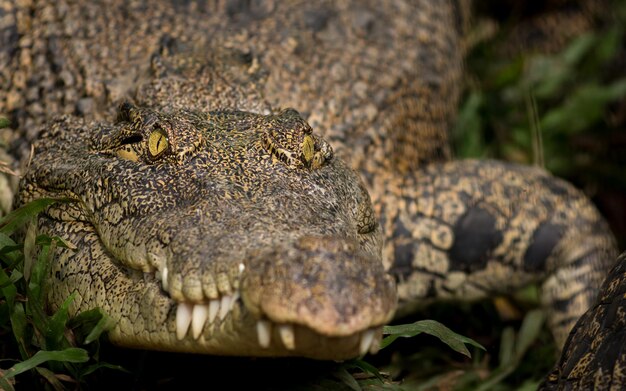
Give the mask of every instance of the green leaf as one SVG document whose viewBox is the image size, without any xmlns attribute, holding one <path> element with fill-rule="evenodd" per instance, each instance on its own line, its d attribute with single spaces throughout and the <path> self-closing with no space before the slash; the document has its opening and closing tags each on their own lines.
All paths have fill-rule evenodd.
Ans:
<svg viewBox="0 0 626 391">
<path fill-rule="evenodd" d="M 0 254 L 6 254 L 11 261 L 14 262 L 19 258 L 19 254 L 14 252 L 21 247 L 16 244 L 14 240 L 4 233 L 0 233 Z"/>
<path fill-rule="evenodd" d="M 13 234 L 16 230 L 27 222 L 33 217 L 42 211 L 47 207 L 57 202 L 66 201 L 68 199 L 55 199 L 43 198 L 31 202 L 16 209 L 7 215 L 0 219 L 0 232 L 9 235 Z"/>
<path fill-rule="evenodd" d="M 484 103 L 484 98 L 480 92 L 472 92 L 459 112 L 459 116 L 454 131 L 456 142 L 455 148 L 459 156 L 464 158 L 475 157 L 481 157 L 485 148 L 482 136 L 483 132 L 483 124 L 480 110 Z"/>
<path fill-rule="evenodd" d="M 440 323 L 433 320 L 424 320 L 409 324 L 389 326 L 384 326 L 383 333 L 389 335 L 383 339 L 381 343 L 381 349 L 387 346 L 400 337 L 413 337 L 422 333 L 426 333 L 435 336 L 454 350 L 468 357 L 472 356 L 464 344 L 469 344 L 481 349 L 486 350 L 482 345 L 469 338 L 456 333 Z"/>
<path fill-rule="evenodd" d="M 0 117 L 0 129 L 2 128 L 9 127 L 11 123 L 8 118 L 1 116 Z"/>
<path fill-rule="evenodd" d="M 507 327 L 503 330 L 500 341 L 499 367 L 505 367 L 509 365 L 513 365 L 515 357 L 514 353 L 515 347 L 515 330 L 511 327 Z"/>
<path fill-rule="evenodd" d="M 84 344 L 88 344 L 98 339 L 101 335 L 101 334 L 110 330 L 115 326 L 116 322 L 103 311 L 99 308 L 95 308 L 87 311 L 82 312 L 75 317 L 70 321 L 69 326 L 74 329 L 80 329 L 83 334 L 87 334 L 84 340 Z"/>
<path fill-rule="evenodd" d="M 40 250 L 37 260 L 32 267 L 31 274 L 28 283 L 28 290 L 29 298 L 36 300 L 39 303 L 43 303 L 43 284 L 44 286 L 48 274 L 50 263 L 50 258 L 54 251 L 57 243 L 53 241 L 50 245 L 43 245 Z"/>
<path fill-rule="evenodd" d="M 364 372 L 369 373 L 375 376 L 379 381 L 384 382 L 384 380 L 382 376 L 376 367 L 362 360 L 351 360 L 350 362 L 346 363 L 348 367 L 353 368 L 351 367 L 357 368 L 363 371 Z"/>
<path fill-rule="evenodd" d="M 73 292 L 64 302 L 60 308 L 56 312 L 49 320 L 45 331 L 46 349 L 52 349 L 56 350 L 62 347 L 62 343 L 64 340 L 64 333 L 69 317 L 69 312 L 68 314 L 69 307 L 75 298 L 77 292 Z"/>
<path fill-rule="evenodd" d="M 34 261 L 34 254 L 36 250 L 35 246 L 37 225 L 36 227 L 36 220 L 33 216 L 27 226 L 23 247 L 24 263 L 23 269 L 25 277 L 27 281 L 30 279 L 30 275 Z"/>
<path fill-rule="evenodd" d="M 0 289 L 2 290 L 2 294 L 6 299 L 9 306 L 12 307 L 16 297 L 17 293 L 17 289 L 14 283 L 10 277 L 5 273 L 4 269 L 0 268 Z"/>
<path fill-rule="evenodd" d="M 621 79 L 608 86 L 604 86 L 592 83 L 582 85 L 575 90 L 564 103 L 564 104 L 549 111 L 541 118 L 541 124 L 540 128 L 543 132 L 569 134 L 578 133 L 586 129 L 592 124 L 602 119 L 604 115 L 606 105 L 611 102 L 626 95 L 626 79 Z"/>
<path fill-rule="evenodd" d="M 81 377 L 87 376 L 92 373 L 101 368 L 105 368 L 119 371 L 127 373 L 132 373 L 120 365 L 116 365 L 104 362 L 100 362 L 88 366 L 81 371 L 80 374 Z"/>
<path fill-rule="evenodd" d="M 29 356 L 28 351 L 28 345 L 26 337 L 28 324 L 25 313 L 23 303 L 18 302 L 14 304 L 13 309 L 10 314 L 11 324 L 14 337 L 17 342 L 22 358 L 26 358 Z"/>
<path fill-rule="evenodd" d="M 525 316 L 521 326 L 519 332 L 515 346 L 515 355 L 520 361 L 522 357 L 526 352 L 530 346 L 537 338 L 541 330 L 545 320 L 545 313 L 540 309 L 529 311 Z"/>
<path fill-rule="evenodd" d="M 584 33 L 572 41 L 569 45 L 561 55 L 561 57 L 566 64 L 572 66 L 579 62 L 585 55 L 591 51 L 598 40 L 594 33 Z"/>
<path fill-rule="evenodd" d="M 14 377 L 24 372 L 34 368 L 47 361 L 58 361 L 76 363 L 85 362 L 89 360 L 88 354 L 84 349 L 78 348 L 69 348 L 59 351 L 51 351 L 39 350 L 33 357 L 16 364 L 6 372 L 4 378 L 9 379 Z"/>
</svg>

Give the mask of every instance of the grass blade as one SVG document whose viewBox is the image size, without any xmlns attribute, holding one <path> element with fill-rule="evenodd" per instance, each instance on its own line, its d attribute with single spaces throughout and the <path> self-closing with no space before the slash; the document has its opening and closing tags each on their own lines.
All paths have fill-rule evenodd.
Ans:
<svg viewBox="0 0 626 391">
<path fill-rule="evenodd" d="M 3 379 L 9 379 L 36 367 L 41 364 L 48 361 L 58 361 L 79 363 L 88 361 L 89 358 L 87 353 L 84 349 L 78 348 L 69 348 L 59 351 L 46 351 L 42 350 L 37 352 L 34 356 L 26 360 L 16 364 L 7 371 Z"/>
<path fill-rule="evenodd" d="M 17 209 L 0 219 L 0 233 L 7 235 L 11 235 L 20 227 L 27 223 L 31 218 L 39 213 L 49 206 L 57 202 L 66 202 L 70 200 L 66 199 L 59 199 L 43 198 L 31 202 Z"/>
</svg>

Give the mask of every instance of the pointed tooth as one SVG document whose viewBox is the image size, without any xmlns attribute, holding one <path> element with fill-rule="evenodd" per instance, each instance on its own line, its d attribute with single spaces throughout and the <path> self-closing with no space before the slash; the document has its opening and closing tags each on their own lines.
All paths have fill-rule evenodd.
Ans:
<svg viewBox="0 0 626 391">
<path fill-rule="evenodd" d="M 264 348 L 268 348 L 270 344 L 271 338 L 271 323 L 266 320 L 259 320 L 257 323 L 257 333 L 258 337 L 259 345 Z"/>
<path fill-rule="evenodd" d="M 221 298 L 219 316 L 221 320 L 223 320 L 229 312 L 230 306 L 231 296 L 227 295 L 223 295 Z"/>
<path fill-rule="evenodd" d="M 238 266 L 238 271 L 240 275 L 245 269 L 245 265 L 242 263 L 241 262 Z"/>
<path fill-rule="evenodd" d="M 165 291 L 168 291 L 169 286 L 168 279 L 168 270 L 167 266 L 164 265 L 162 270 L 161 272 L 161 276 L 162 286 Z"/>
<path fill-rule="evenodd" d="M 295 350 L 295 337 L 293 325 L 287 324 L 283 324 L 278 327 L 279 334 L 284 345 L 288 350 Z"/>
<path fill-rule="evenodd" d="M 193 338 L 198 339 L 204 327 L 204 325 L 208 317 L 209 310 L 209 306 L 205 304 L 197 304 L 193 306 L 191 326 Z"/>
<path fill-rule="evenodd" d="M 233 309 L 234 305 L 239 298 L 240 298 L 240 294 L 239 291 L 234 291 L 236 292 L 232 295 L 229 307 L 229 311 L 231 311 Z"/>
<path fill-rule="evenodd" d="M 157 268 L 158 272 L 158 278 L 161 280 L 163 289 L 167 291 L 168 289 L 168 277 L 167 260 L 165 256 L 156 254 L 151 252 L 148 254 L 148 258 L 152 265 L 152 266 Z"/>
<path fill-rule="evenodd" d="M 371 354 L 377 354 L 380 349 L 380 347 L 382 335 L 380 332 L 376 332 L 370 347 L 369 352 Z"/>
<path fill-rule="evenodd" d="M 177 339 L 182 340 L 187 333 L 189 326 L 191 322 L 192 316 L 193 305 L 189 303 L 181 302 L 177 305 L 176 320 L 176 331 Z"/>
<path fill-rule="evenodd" d="M 209 305 L 209 312 L 208 319 L 209 323 L 213 323 L 219 311 L 220 307 L 220 300 L 216 299 L 211 299 Z"/>
<path fill-rule="evenodd" d="M 374 338 L 374 330 L 365 330 L 361 336 L 360 345 L 360 355 L 365 355 L 369 350 L 371 345 Z"/>
</svg>

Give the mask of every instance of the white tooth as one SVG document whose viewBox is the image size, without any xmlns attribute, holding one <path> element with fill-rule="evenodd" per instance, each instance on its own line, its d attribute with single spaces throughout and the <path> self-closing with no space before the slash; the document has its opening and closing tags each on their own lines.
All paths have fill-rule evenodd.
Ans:
<svg viewBox="0 0 626 391">
<path fill-rule="evenodd" d="M 227 295 L 223 295 L 221 298 L 220 308 L 219 315 L 220 319 L 223 320 L 229 312 L 231 299 L 231 296 Z"/>
<path fill-rule="evenodd" d="M 209 323 L 213 323 L 216 317 L 220 307 L 220 300 L 216 299 L 211 299 L 209 305 L 209 312 L 208 319 Z"/>
<path fill-rule="evenodd" d="M 271 334 L 271 323 L 266 320 L 259 320 L 257 323 L 257 331 L 258 339 L 260 346 L 264 348 L 268 348 L 270 344 Z"/>
<path fill-rule="evenodd" d="M 204 304 L 197 304 L 193 306 L 191 326 L 192 328 L 192 334 L 194 339 L 198 339 L 203 329 L 205 323 L 207 319 L 209 310 L 209 306 Z"/>
<path fill-rule="evenodd" d="M 150 262 L 152 266 L 157 268 L 158 272 L 157 273 L 158 277 L 157 278 L 161 280 L 162 284 L 164 290 L 168 291 L 168 280 L 167 282 L 168 275 L 168 271 L 166 263 L 167 262 L 166 257 L 162 255 L 158 255 L 150 251 L 147 255 Z"/>
<path fill-rule="evenodd" d="M 377 334 L 373 339 L 369 351 L 370 354 L 376 354 L 380 350 L 381 338 L 381 334 Z"/>
<path fill-rule="evenodd" d="M 365 355 L 368 351 L 369 350 L 371 345 L 374 338 L 374 330 L 367 330 L 365 331 L 364 331 L 361 337 L 360 346 L 360 355 Z"/>
<path fill-rule="evenodd" d="M 187 333 L 192 317 L 192 313 L 193 305 L 189 303 L 180 302 L 182 303 L 178 303 L 176 315 L 176 334 L 178 340 L 182 340 Z"/>
<path fill-rule="evenodd" d="M 168 286 L 169 288 L 168 281 L 168 270 L 166 265 L 163 265 L 163 267 L 161 271 L 161 276 L 162 286 L 165 291 L 168 291 Z"/>
<path fill-rule="evenodd" d="M 240 298 L 240 294 L 239 291 L 237 291 L 232 295 L 230 303 L 229 310 L 230 311 L 233 309 L 234 305 L 239 298 Z"/>
<path fill-rule="evenodd" d="M 277 327 L 282 341 L 285 347 L 289 350 L 295 350 L 295 338 L 294 329 L 292 325 L 288 324 L 284 324 Z"/>
<path fill-rule="evenodd" d="M 245 269 L 245 265 L 242 263 L 241 262 L 238 266 L 239 274 L 241 274 Z"/>
</svg>

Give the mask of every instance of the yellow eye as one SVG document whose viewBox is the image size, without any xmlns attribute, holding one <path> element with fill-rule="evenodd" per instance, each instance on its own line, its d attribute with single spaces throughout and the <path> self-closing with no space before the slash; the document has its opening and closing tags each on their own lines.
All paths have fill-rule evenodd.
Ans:
<svg viewBox="0 0 626 391">
<path fill-rule="evenodd" d="M 156 129 L 150 134 L 148 142 L 148 147 L 149 153 L 151 157 L 155 158 L 162 154 L 168 147 L 169 143 L 166 135 L 162 129 Z"/>
<path fill-rule="evenodd" d="M 309 135 L 305 135 L 304 138 L 302 145 L 302 149 L 304 160 L 305 158 L 306 163 L 308 163 L 314 158 L 315 152 L 315 148 L 314 150 L 315 145 L 314 138 Z"/>
</svg>

